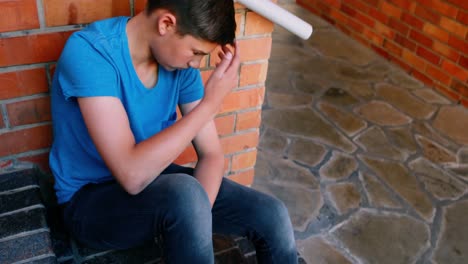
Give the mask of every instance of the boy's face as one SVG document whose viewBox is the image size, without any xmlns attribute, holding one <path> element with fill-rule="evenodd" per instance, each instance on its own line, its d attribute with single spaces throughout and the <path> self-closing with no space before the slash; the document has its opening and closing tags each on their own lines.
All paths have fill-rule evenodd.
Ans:
<svg viewBox="0 0 468 264">
<path fill-rule="evenodd" d="M 178 69 L 184 69 L 190 67 L 195 68 L 199 68 L 203 58 L 214 50 L 219 45 L 208 41 L 201 40 L 189 35 L 182 36 L 175 32 L 172 32 L 164 37 L 164 42 L 153 43 L 156 41 L 151 42 L 151 51 L 158 64 L 165 68 L 167 70 L 172 71 Z"/>
</svg>

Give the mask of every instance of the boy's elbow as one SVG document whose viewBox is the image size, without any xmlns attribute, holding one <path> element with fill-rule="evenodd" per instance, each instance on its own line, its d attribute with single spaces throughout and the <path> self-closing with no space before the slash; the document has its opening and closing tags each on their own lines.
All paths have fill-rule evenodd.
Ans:
<svg viewBox="0 0 468 264">
<path fill-rule="evenodd" d="M 117 176 L 118 180 L 118 181 L 124 190 L 129 194 L 133 196 L 138 194 L 143 191 L 146 186 L 140 179 L 141 179 L 141 175 L 140 175 L 136 173 L 121 173 L 121 174 Z"/>
</svg>

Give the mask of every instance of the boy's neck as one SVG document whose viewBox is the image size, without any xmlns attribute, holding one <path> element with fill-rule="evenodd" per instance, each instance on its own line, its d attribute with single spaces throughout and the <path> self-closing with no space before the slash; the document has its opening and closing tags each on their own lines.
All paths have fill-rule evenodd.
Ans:
<svg viewBox="0 0 468 264">
<path fill-rule="evenodd" d="M 147 16 L 142 12 L 137 15 L 129 20 L 127 24 L 126 31 L 129 45 L 129 49 L 132 60 L 135 66 L 143 64 L 151 64 L 156 63 L 151 53 L 149 41 L 148 37 L 151 33 L 148 25 Z"/>
</svg>

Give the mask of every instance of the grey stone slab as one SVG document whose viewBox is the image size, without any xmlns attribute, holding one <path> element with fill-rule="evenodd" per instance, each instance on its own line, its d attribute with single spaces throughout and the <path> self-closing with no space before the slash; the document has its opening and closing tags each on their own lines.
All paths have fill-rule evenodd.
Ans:
<svg viewBox="0 0 468 264">
<path fill-rule="evenodd" d="M 358 168 L 358 164 L 354 157 L 340 152 L 334 151 L 329 161 L 322 167 L 321 167 L 319 172 L 321 179 L 328 180 L 338 180 L 343 179 L 348 177 Z"/>
<path fill-rule="evenodd" d="M 391 128 L 386 129 L 386 136 L 387 134 L 389 140 L 394 143 L 396 147 L 405 151 L 412 154 L 416 152 L 418 150 L 418 146 L 413 136 L 413 134 L 409 126 L 408 126 L 403 127 Z"/>
<path fill-rule="evenodd" d="M 468 201 L 464 200 L 451 205 L 443 209 L 440 236 L 435 249 L 433 257 L 434 262 L 439 263 L 462 264 L 466 264 L 468 259 L 468 228 L 465 227 L 468 222 Z"/>
<path fill-rule="evenodd" d="M 394 160 L 405 161 L 409 154 L 393 146 L 386 136 L 381 128 L 375 126 L 370 128 L 358 136 L 353 140 L 362 147 L 368 155 L 374 155 Z"/>
<path fill-rule="evenodd" d="M 330 201 L 337 210 L 339 214 L 343 215 L 354 209 L 359 208 L 361 201 L 361 196 L 356 186 L 352 183 L 338 183 L 336 184 L 328 185 L 326 188 L 327 195 L 330 197 Z"/>
<path fill-rule="evenodd" d="M 468 192 L 468 186 L 456 178 L 451 175 L 446 171 L 438 167 L 434 164 L 427 160 L 423 158 L 418 158 L 409 164 L 410 169 L 419 175 L 419 177 L 425 186 L 426 190 L 427 190 L 435 197 L 440 200 L 457 200 L 467 192 Z"/>
<path fill-rule="evenodd" d="M 447 149 L 433 141 L 429 139 L 422 136 L 416 135 L 416 139 L 420 146 L 421 146 L 423 153 L 425 157 L 433 162 L 438 163 L 445 163 L 454 162 L 456 161 L 456 157 L 454 153 L 452 153 Z"/>
<path fill-rule="evenodd" d="M 417 88 L 421 88 L 425 85 L 422 82 L 411 76 L 407 73 L 401 70 L 397 70 L 393 72 L 388 76 L 391 82 L 399 87 L 404 88 L 410 90 L 419 89 Z"/>
<path fill-rule="evenodd" d="M 333 146 L 346 152 L 353 152 L 357 147 L 326 121 L 312 110 L 304 108 L 305 109 L 295 109 L 273 110 L 263 111 L 263 121 L 264 125 L 289 133 L 306 137 L 317 140 L 326 144 Z"/>
<path fill-rule="evenodd" d="M 340 63 L 336 70 L 336 78 L 346 81 L 363 82 L 376 82 L 381 80 L 385 78 L 386 72 L 382 71 L 377 68 L 370 67 L 366 68 L 359 67 L 345 63 Z"/>
<path fill-rule="evenodd" d="M 343 33 L 336 31 L 322 31 L 321 34 L 316 34 L 309 42 L 315 47 L 324 55 L 328 57 L 338 58 L 349 62 L 356 65 L 365 65 L 369 64 L 378 57 L 369 49 L 353 41 L 350 41 L 349 37 L 345 36 Z M 343 45 L 343 43 L 347 43 L 347 45 Z"/>
<path fill-rule="evenodd" d="M 285 93 L 267 92 L 267 98 L 268 106 L 274 108 L 279 108 L 294 107 L 308 105 L 312 103 L 312 101 L 313 97 L 311 95 L 307 94 L 297 94 Z"/>
<path fill-rule="evenodd" d="M 377 95 L 387 102 L 388 102 L 398 109 L 410 116 L 416 119 L 429 119 L 433 115 L 437 108 L 435 106 L 425 103 L 414 96 L 410 92 L 405 89 L 390 85 L 385 83 L 377 85 Z"/>
<path fill-rule="evenodd" d="M 318 109 L 323 113 L 329 118 L 349 136 L 352 136 L 359 132 L 367 127 L 367 123 L 353 114 L 348 111 L 343 110 L 330 104 L 322 102 L 318 105 Z"/>
<path fill-rule="evenodd" d="M 386 184 L 390 187 L 408 203 L 409 203 L 418 214 L 427 221 L 431 222 L 435 214 L 435 209 L 427 196 L 420 188 L 415 176 L 410 173 L 406 167 L 399 163 L 384 160 L 361 156 L 361 160 L 382 179 L 384 180 Z"/>
<path fill-rule="evenodd" d="M 468 165 L 463 165 L 455 164 L 455 166 L 446 166 L 445 168 L 451 172 L 457 175 L 462 179 L 463 179 L 468 182 Z"/>
<path fill-rule="evenodd" d="M 320 237 L 311 237 L 304 240 L 297 241 L 297 248 L 301 255 L 307 263 L 314 264 L 352 264 L 352 262 L 335 248 L 335 247 Z"/>
<path fill-rule="evenodd" d="M 374 98 L 375 96 L 375 91 L 373 88 L 371 83 L 363 82 L 344 81 L 341 85 L 353 95 L 362 101 L 368 101 Z"/>
<path fill-rule="evenodd" d="M 431 89 L 426 88 L 424 89 L 420 89 L 413 91 L 413 94 L 420 98 L 426 102 L 432 104 L 440 104 L 444 105 L 452 103 L 450 101 L 450 100 Z"/>
<path fill-rule="evenodd" d="M 330 88 L 326 90 L 321 99 L 324 101 L 340 106 L 346 107 L 347 106 L 355 105 L 356 104 L 360 101 L 343 88 L 339 87 L 330 87 Z"/>
<path fill-rule="evenodd" d="M 294 140 L 288 152 L 288 156 L 292 159 L 308 165 L 312 167 L 317 166 L 324 158 L 327 152 L 325 147 L 312 141 L 298 138 Z"/>
<path fill-rule="evenodd" d="M 261 135 L 259 144 L 259 148 L 263 150 L 265 150 L 281 155 L 285 149 L 288 143 L 287 137 L 282 133 L 278 131 L 271 129 L 266 129 L 266 131 Z"/>
<path fill-rule="evenodd" d="M 457 162 L 463 164 L 468 164 L 468 147 L 461 147 L 457 153 Z"/>
<path fill-rule="evenodd" d="M 423 223 L 407 216 L 395 213 L 379 213 L 373 210 L 361 210 L 348 220 L 336 227 L 331 232 L 332 236 L 343 244 L 353 256 L 363 263 L 396 264 L 403 264 L 414 263 L 424 250 L 428 249 L 430 229 Z"/>
<path fill-rule="evenodd" d="M 237 248 L 233 248 L 233 249 L 226 251 L 220 253 L 215 255 L 215 263 L 218 264 L 246 264 L 248 263 L 244 256 L 243 256 L 241 251 Z"/>
<path fill-rule="evenodd" d="M 466 133 L 466 129 L 468 126 L 468 110 L 462 106 L 446 106 L 441 108 L 436 118 L 433 123 L 434 128 L 435 128 L 443 134 L 447 136 L 452 139 L 458 143 L 466 145 L 468 144 L 468 133 Z"/>
<path fill-rule="evenodd" d="M 378 181 L 376 177 L 368 173 L 364 172 L 360 172 L 359 177 L 364 187 L 367 194 L 368 199 L 371 206 L 377 208 L 391 208 L 398 209 L 403 207 L 394 196 L 386 189 L 382 183 Z"/>
<path fill-rule="evenodd" d="M 294 229 L 303 232 L 306 228 L 308 223 L 313 219 L 319 215 L 319 211 L 323 204 L 323 200 L 319 191 L 314 191 L 301 187 L 288 187 L 271 184 L 263 184 L 261 185 L 254 185 L 254 188 L 271 195 L 275 196 L 284 202 L 289 212 Z"/>
<path fill-rule="evenodd" d="M 379 125 L 384 126 L 399 126 L 407 124 L 413 120 L 411 118 L 400 112 L 393 107 L 387 103 L 382 101 L 372 101 L 358 107 L 354 110 L 357 114 L 362 116 L 368 120 Z"/>
<path fill-rule="evenodd" d="M 411 124 L 413 131 L 414 134 L 418 134 L 430 139 L 455 152 L 459 149 L 460 146 L 443 137 L 440 133 L 433 128 L 426 122 L 416 122 Z"/>
<path fill-rule="evenodd" d="M 0 254 L 2 263 L 14 263 L 27 260 L 36 257 L 49 254 L 52 255 L 53 253 L 49 236 L 49 232 L 43 231 L 45 232 L 36 233 L 0 242 Z"/>
</svg>

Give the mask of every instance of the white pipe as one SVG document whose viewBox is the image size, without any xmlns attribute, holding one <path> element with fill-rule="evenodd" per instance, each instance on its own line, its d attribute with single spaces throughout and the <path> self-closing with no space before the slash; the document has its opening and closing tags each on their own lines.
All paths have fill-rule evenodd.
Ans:
<svg viewBox="0 0 468 264">
<path fill-rule="evenodd" d="M 273 3 L 269 0 L 238 0 L 236 1 L 244 5 L 251 10 L 255 12 L 269 20 L 281 26 L 305 40 L 311 36 L 313 30 L 311 25 L 294 15 L 288 11 Z"/>
</svg>

